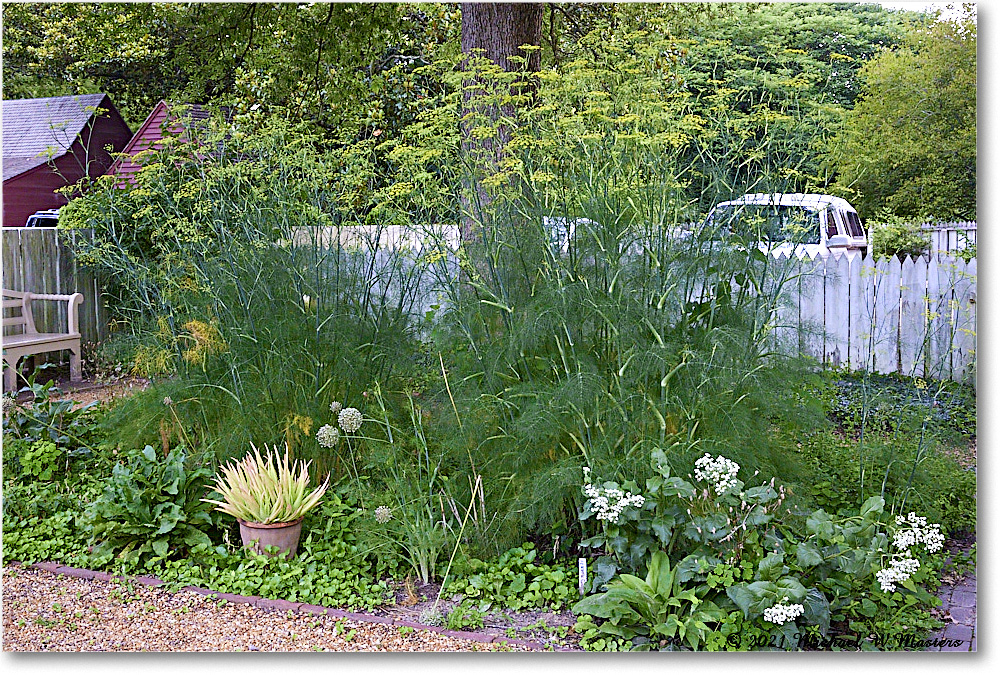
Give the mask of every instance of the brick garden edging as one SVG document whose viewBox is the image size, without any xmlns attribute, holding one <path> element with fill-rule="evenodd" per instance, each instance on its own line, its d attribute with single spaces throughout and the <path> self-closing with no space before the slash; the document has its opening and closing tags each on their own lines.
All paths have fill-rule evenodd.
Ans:
<svg viewBox="0 0 1000 675">
<path fill-rule="evenodd" d="M 489 643 L 518 645 L 537 651 L 577 651 L 566 647 L 544 645 L 538 642 L 516 639 L 476 632 L 452 630 L 393 618 L 326 607 L 305 603 L 226 593 L 189 585 L 180 589 L 238 604 L 248 604 L 261 609 L 282 612 L 290 611 L 302 614 L 322 615 L 338 619 L 347 619 L 359 622 L 374 623 L 429 631 L 453 638 Z M 165 582 L 153 576 L 126 576 L 67 566 L 51 561 L 22 566 L 18 563 L 11 563 L 11 567 L 19 566 L 86 580 L 97 580 L 109 582 L 115 580 L 126 580 L 152 587 L 164 586 Z"/>
</svg>

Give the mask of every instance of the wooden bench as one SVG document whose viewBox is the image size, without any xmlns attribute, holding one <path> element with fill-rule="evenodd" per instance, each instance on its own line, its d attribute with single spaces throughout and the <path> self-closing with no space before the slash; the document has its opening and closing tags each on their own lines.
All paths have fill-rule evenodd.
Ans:
<svg viewBox="0 0 1000 675">
<path fill-rule="evenodd" d="M 15 392 L 17 388 L 17 362 L 25 356 L 64 350 L 70 350 L 70 380 L 75 381 L 82 379 L 81 366 L 81 336 L 79 330 L 78 307 L 85 300 L 81 292 L 70 295 L 48 294 L 36 294 L 3 289 L 3 332 L 2 345 L 4 368 L 4 389 L 9 392 Z M 32 302 L 37 300 L 67 302 L 67 315 L 68 331 L 64 333 L 39 333 L 36 329 L 32 312 Z M 21 329 L 19 333 L 7 334 L 9 329 Z M 7 316 L 8 310 L 13 310 L 19 315 Z"/>
</svg>

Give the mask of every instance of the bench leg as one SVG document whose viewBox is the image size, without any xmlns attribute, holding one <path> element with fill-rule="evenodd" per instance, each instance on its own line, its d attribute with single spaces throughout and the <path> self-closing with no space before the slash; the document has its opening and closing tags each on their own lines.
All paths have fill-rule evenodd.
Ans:
<svg viewBox="0 0 1000 675">
<path fill-rule="evenodd" d="M 78 348 L 75 350 L 70 349 L 70 381 L 77 381 L 82 380 L 81 360 L 80 349 Z"/>
<path fill-rule="evenodd" d="M 6 393 L 16 393 L 17 385 L 16 358 L 13 363 L 6 356 L 3 363 L 7 366 L 4 370 L 3 377 L 3 387 Z"/>
</svg>

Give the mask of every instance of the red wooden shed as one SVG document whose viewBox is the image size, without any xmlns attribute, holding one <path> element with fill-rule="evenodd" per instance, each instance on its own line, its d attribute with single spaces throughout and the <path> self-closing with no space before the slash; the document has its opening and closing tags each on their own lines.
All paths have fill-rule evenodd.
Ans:
<svg viewBox="0 0 1000 675">
<path fill-rule="evenodd" d="M 191 125 L 201 123 L 209 118 L 210 114 L 206 108 L 198 105 L 186 105 L 172 104 L 161 100 L 155 107 L 122 151 L 125 156 L 119 157 L 108 171 L 108 175 L 118 175 L 123 179 L 117 184 L 122 188 L 128 184 L 135 185 L 134 174 L 140 170 L 141 164 L 131 158 L 146 150 L 160 148 L 162 139 L 168 134 L 185 134 Z"/>
<path fill-rule="evenodd" d="M 3 128 L 2 159 L 3 191 L 2 202 L 3 226 L 23 226 L 30 215 L 36 211 L 58 208 L 68 202 L 65 196 L 55 193 L 56 189 L 75 183 L 86 174 L 93 178 L 105 173 L 114 161 L 106 148 L 114 152 L 121 151 L 132 137 L 131 131 L 107 95 L 98 94 L 34 99 L 7 100 L 0 102 L 0 116 Z"/>
</svg>

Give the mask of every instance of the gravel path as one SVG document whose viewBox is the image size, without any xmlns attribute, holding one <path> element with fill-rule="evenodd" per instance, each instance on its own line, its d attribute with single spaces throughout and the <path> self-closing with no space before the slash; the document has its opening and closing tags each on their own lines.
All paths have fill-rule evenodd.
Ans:
<svg viewBox="0 0 1000 675">
<path fill-rule="evenodd" d="M 70 578 L 35 569 L 7 568 L 3 570 L 3 651 L 338 651 L 436 652 L 441 651 L 530 651 L 524 645 L 487 643 L 462 639 L 425 630 L 316 615 L 270 610 L 244 604 L 235 604 L 189 591 L 172 592 L 126 581 Z"/>
</svg>

